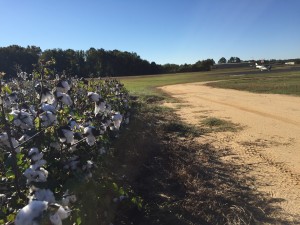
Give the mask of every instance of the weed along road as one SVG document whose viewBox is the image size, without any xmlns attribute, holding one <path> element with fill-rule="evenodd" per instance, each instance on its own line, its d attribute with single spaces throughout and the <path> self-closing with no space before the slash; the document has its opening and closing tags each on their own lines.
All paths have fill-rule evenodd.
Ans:
<svg viewBox="0 0 300 225">
<path fill-rule="evenodd" d="M 282 213 L 290 217 L 291 221 L 300 215 L 300 97 L 296 97 L 284 95 L 268 94 L 257 94 L 248 92 L 225 89 L 213 88 L 205 85 L 205 83 L 191 83 L 187 84 L 171 85 L 159 88 L 180 101 L 173 103 L 165 103 L 166 105 L 175 109 L 177 113 L 184 121 L 211 131 L 196 139 L 201 143 L 209 143 L 220 151 L 230 150 L 232 154 L 225 156 L 222 160 L 241 166 L 240 176 L 249 178 L 249 187 L 261 192 L 267 193 L 271 198 L 275 199 L 274 204 L 280 208 Z M 214 118 L 229 122 L 239 128 L 234 130 L 228 129 L 214 129 L 214 124 L 208 126 L 203 123 L 203 121 Z"/>
</svg>

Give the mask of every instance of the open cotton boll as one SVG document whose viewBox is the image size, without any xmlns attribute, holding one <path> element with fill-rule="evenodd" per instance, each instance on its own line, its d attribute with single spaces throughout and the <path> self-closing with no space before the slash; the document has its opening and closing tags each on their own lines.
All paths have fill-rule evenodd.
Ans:
<svg viewBox="0 0 300 225">
<path fill-rule="evenodd" d="M 44 154 L 42 152 L 37 154 L 36 154 L 31 157 L 31 158 L 33 161 L 37 161 L 42 159 Z"/>
<path fill-rule="evenodd" d="M 40 115 L 40 118 L 42 122 L 42 126 L 47 127 L 52 125 L 56 125 L 57 123 L 57 119 L 55 114 L 50 111 L 46 111 L 46 112 Z"/>
<path fill-rule="evenodd" d="M 62 225 L 62 221 L 59 215 L 57 214 L 59 213 L 55 213 L 55 214 L 49 216 L 49 218 L 52 224 L 55 225 Z"/>
<path fill-rule="evenodd" d="M 122 117 L 123 118 L 121 114 L 119 113 L 114 113 L 116 114 L 112 116 L 112 120 L 114 124 L 114 127 L 117 129 L 119 129 L 122 121 Z"/>
<path fill-rule="evenodd" d="M 56 109 L 55 106 L 51 105 L 53 104 L 42 103 L 41 108 L 44 112 L 49 111 L 53 113 L 54 115 L 56 113 Z"/>
<path fill-rule="evenodd" d="M 33 155 L 40 153 L 39 152 L 38 148 L 31 148 L 28 153 L 28 155 L 29 157 Z"/>
<path fill-rule="evenodd" d="M 67 94 L 62 92 L 58 92 L 57 90 L 56 95 L 57 99 L 60 101 L 64 104 L 68 106 L 69 106 L 73 105 L 73 101 L 72 101 L 70 96 Z"/>
<path fill-rule="evenodd" d="M 72 211 L 68 210 L 67 210 L 61 206 L 60 206 L 56 213 L 58 214 L 61 219 L 62 220 L 63 220 L 69 217 L 70 216 L 70 212 Z"/>
<path fill-rule="evenodd" d="M 35 170 L 45 165 L 46 165 L 47 161 L 46 163 L 46 160 L 43 159 L 36 161 L 33 165 L 29 166 Z"/>
<path fill-rule="evenodd" d="M 62 80 L 58 82 L 56 86 L 56 89 L 58 92 L 67 93 L 70 89 L 71 88 L 68 82 L 64 80 Z"/>
<path fill-rule="evenodd" d="M 30 199 L 29 201 L 31 202 L 33 200 L 46 201 L 50 203 L 54 203 L 55 202 L 55 198 L 53 192 L 51 190 L 47 189 L 39 189 L 33 192 L 35 193 L 31 196 L 30 195 Z"/>
<path fill-rule="evenodd" d="M 16 148 L 19 144 L 19 143 L 15 138 L 11 138 L 11 140 L 12 144 L 15 149 L 16 154 L 17 153 L 20 153 L 20 148 L 18 148 L 20 147 Z"/>
<path fill-rule="evenodd" d="M 8 141 L 8 136 L 6 132 L 4 132 L 0 134 L 0 140 L 1 142 Z"/>
<path fill-rule="evenodd" d="M 33 201 L 31 202 L 20 210 L 17 214 L 16 218 L 14 222 L 15 225 L 38 225 L 38 222 L 36 222 L 36 218 L 40 218 L 38 217 L 42 216 L 43 212 L 47 210 L 48 206 L 48 203 L 45 201 Z"/>
<path fill-rule="evenodd" d="M 72 118 L 69 118 L 68 122 L 68 126 L 69 126 L 71 130 L 79 129 L 80 128 L 79 125 L 78 125 L 76 120 L 71 117 Z"/>
<path fill-rule="evenodd" d="M 97 102 L 101 99 L 101 95 L 97 94 L 99 93 L 92 92 L 88 92 L 88 98 L 91 100 L 95 102 Z"/>
<path fill-rule="evenodd" d="M 69 206 L 70 202 L 73 203 L 77 201 L 77 199 L 75 195 L 70 195 L 66 194 L 68 193 L 67 191 L 65 195 L 68 195 L 65 197 L 63 197 L 62 202 L 62 206 Z"/>
<path fill-rule="evenodd" d="M 96 115 L 100 112 L 105 112 L 106 104 L 104 100 L 103 102 L 99 102 L 101 103 L 99 104 L 95 102 L 95 106 L 94 113 Z"/>
<path fill-rule="evenodd" d="M 74 142 L 74 134 L 70 127 L 71 126 L 63 126 L 57 129 L 58 135 L 60 142 L 64 142 L 68 144 L 70 144 Z"/>
<path fill-rule="evenodd" d="M 21 122 L 25 124 L 24 126 L 28 128 L 32 128 L 33 126 L 33 119 L 32 115 L 27 112 L 23 111 L 21 111 L 18 116 L 18 117 L 21 121 Z"/>
<path fill-rule="evenodd" d="M 96 129 L 96 128 L 92 126 L 89 126 L 84 128 L 84 134 L 82 134 L 86 137 L 86 141 L 89 146 L 91 146 L 95 144 L 96 140 L 96 136 L 100 135 L 100 131 Z"/>
</svg>

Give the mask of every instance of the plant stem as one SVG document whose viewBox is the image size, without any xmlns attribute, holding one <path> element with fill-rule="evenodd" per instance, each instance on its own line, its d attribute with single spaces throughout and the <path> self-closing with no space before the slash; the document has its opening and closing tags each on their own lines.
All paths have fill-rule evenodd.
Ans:
<svg viewBox="0 0 300 225">
<path fill-rule="evenodd" d="M 21 197 L 19 180 L 20 178 L 20 172 L 17 163 L 17 159 L 15 149 L 12 142 L 12 138 L 10 125 L 7 120 L 5 115 L 5 111 L 2 99 L 0 104 L 1 110 L 1 116 L 4 123 L 4 128 L 7 134 L 10 147 L 9 150 L 12 156 L 12 168 L 15 175 L 15 187 L 19 197 Z M 2 90 L 2 82 L 0 79 L 0 90 Z M 0 96 L 1 98 L 3 97 L 1 96 Z"/>
</svg>

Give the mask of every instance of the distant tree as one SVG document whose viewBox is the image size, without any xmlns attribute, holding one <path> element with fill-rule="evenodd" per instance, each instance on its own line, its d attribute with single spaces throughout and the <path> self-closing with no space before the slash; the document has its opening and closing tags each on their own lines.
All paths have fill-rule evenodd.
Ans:
<svg viewBox="0 0 300 225">
<path fill-rule="evenodd" d="M 240 63 L 241 61 L 239 57 L 230 57 L 230 60 L 229 58 L 228 63 Z"/>
<path fill-rule="evenodd" d="M 220 64 L 228 62 L 227 61 L 225 57 L 221 57 L 223 58 L 220 58 L 218 62 Z"/>
<path fill-rule="evenodd" d="M 36 64 L 41 54 L 41 50 L 39 47 L 33 46 L 27 46 L 26 48 L 16 45 L 10 45 L 12 46 L 4 47 L 0 47 L 0 71 L 6 72 L 7 76 L 5 77 L 10 78 L 16 76 L 17 70 L 16 72 L 16 67 L 17 67 L 23 71 L 27 72 L 31 72 L 33 69 L 33 64 Z"/>
</svg>

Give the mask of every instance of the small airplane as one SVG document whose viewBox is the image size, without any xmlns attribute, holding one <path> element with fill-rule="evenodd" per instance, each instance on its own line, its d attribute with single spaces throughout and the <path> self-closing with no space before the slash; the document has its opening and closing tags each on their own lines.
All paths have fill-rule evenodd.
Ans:
<svg viewBox="0 0 300 225">
<path fill-rule="evenodd" d="M 262 71 L 270 71 L 272 67 L 271 65 L 258 65 L 256 62 L 255 64 L 256 68 L 261 70 Z"/>
</svg>

